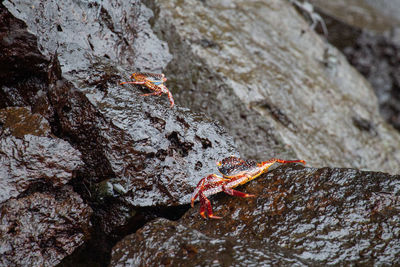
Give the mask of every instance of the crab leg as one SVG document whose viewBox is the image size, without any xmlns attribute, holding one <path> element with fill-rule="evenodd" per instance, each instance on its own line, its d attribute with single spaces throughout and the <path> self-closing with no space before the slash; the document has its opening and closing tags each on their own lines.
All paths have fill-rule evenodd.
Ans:
<svg viewBox="0 0 400 267">
<path fill-rule="evenodd" d="M 244 193 L 225 186 L 222 186 L 222 190 L 226 193 L 232 196 L 245 197 L 243 198 L 252 197 L 256 197 L 255 195 L 251 194 Z"/>
<path fill-rule="evenodd" d="M 174 100 L 172 95 L 170 91 L 168 89 L 168 97 L 170 102 L 171 108 L 174 106 Z"/>
<path fill-rule="evenodd" d="M 121 82 L 120 85 L 127 84 L 139 84 L 140 85 L 145 84 L 145 81 L 133 81 L 129 82 Z"/>
<path fill-rule="evenodd" d="M 269 160 L 261 163 L 261 165 L 263 165 L 267 163 L 271 163 L 275 162 L 282 163 L 300 163 L 305 164 L 307 163 L 303 160 L 290 160 L 292 161 L 285 160 L 274 158 L 273 158 Z"/>
<path fill-rule="evenodd" d="M 222 219 L 222 217 L 217 216 L 213 215 L 211 203 L 207 198 L 202 191 L 199 192 L 200 204 L 201 204 L 200 211 L 200 215 L 204 218 L 206 219 L 205 212 L 205 208 L 207 208 L 208 217 L 210 218 L 217 219 Z"/>
<path fill-rule="evenodd" d="M 216 185 L 216 183 L 223 181 L 227 181 L 230 179 L 226 179 L 215 174 L 211 174 L 201 179 L 198 183 L 195 190 L 192 195 L 191 202 L 191 206 L 193 209 L 195 200 L 199 197 L 200 192 L 202 192 L 206 190 L 206 185 Z"/>
<path fill-rule="evenodd" d="M 197 185 L 195 190 L 192 195 L 191 201 L 191 205 L 192 209 L 194 207 L 194 203 L 197 198 L 199 195 L 200 190 L 202 190 L 202 188 L 206 179 L 207 178 L 202 178 Z"/>
<path fill-rule="evenodd" d="M 140 96 L 147 96 L 156 95 L 160 95 L 163 93 L 158 92 L 155 92 L 151 93 L 143 94 Z"/>
</svg>

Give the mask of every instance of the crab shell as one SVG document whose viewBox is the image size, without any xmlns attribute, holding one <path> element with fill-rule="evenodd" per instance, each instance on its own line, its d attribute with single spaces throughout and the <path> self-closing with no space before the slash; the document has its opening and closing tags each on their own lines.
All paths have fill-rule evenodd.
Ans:
<svg viewBox="0 0 400 267">
<path fill-rule="evenodd" d="M 238 158 L 234 156 L 230 156 L 217 163 L 218 167 L 218 171 L 226 178 L 232 177 L 246 171 L 250 172 L 255 169 L 258 168 L 257 162 L 256 162 L 252 160 L 244 160 L 240 158 Z"/>
</svg>

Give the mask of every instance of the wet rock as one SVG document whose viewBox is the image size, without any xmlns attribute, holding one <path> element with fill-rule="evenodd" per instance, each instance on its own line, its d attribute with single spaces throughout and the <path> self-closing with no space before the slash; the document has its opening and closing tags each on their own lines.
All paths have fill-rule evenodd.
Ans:
<svg viewBox="0 0 400 267">
<path fill-rule="evenodd" d="M 90 87 L 82 87 L 80 91 L 74 90 L 69 82 L 53 77 L 54 81 L 51 86 L 50 103 L 58 103 L 55 107 L 58 115 L 61 133 L 71 139 L 83 154 L 83 158 L 89 173 L 93 173 L 93 180 L 97 182 L 108 179 L 118 191 L 116 195 L 122 195 L 124 200 L 133 206 L 174 205 L 188 203 L 193 188 L 202 177 L 214 170 L 216 160 L 228 154 L 236 153 L 232 140 L 218 124 L 181 108 L 171 109 L 167 101 L 159 105 L 160 100 L 153 98 L 144 98 L 137 95 L 138 88 L 123 88 L 111 83 L 107 86 L 107 97 Z"/>
<path fill-rule="evenodd" d="M 393 176 L 383 173 L 365 172 L 352 169 L 323 168 L 318 169 L 292 165 L 278 168 L 239 189 L 244 192 L 256 194 L 257 198 L 243 199 L 221 194 L 210 198 L 216 215 L 223 216 L 221 220 L 202 219 L 198 212 L 198 205 L 177 222 L 168 221 L 162 219 L 149 223 L 135 234 L 128 236 L 114 247 L 110 266 L 125 266 L 133 263 L 137 266 L 158 265 L 156 266 L 183 265 L 192 262 L 211 264 L 243 266 L 258 265 L 260 261 L 271 264 L 310 265 L 352 265 L 356 264 L 379 265 L 399 264 L 400 254 L 399 240 L 400 230 L 400 176 Z"/>
<path fill-rule="evenodd" d="M 139 230 L 133 235 L 126 237 L 113 248 L 112 257 L 110 266 L 148 266 L 152 265 L 163 266 L 214 266 L 212 265 L 225 266 L 274 265 L 301 265 L 302 261 L 292 256 L 284 249 L 272 245 L 262 251 L 249 241 L 245 245 L 242 240 L 237 240 L 233 238 L 213 237 L 207 235 L 197 230 L 176 222 L 163 219 L 158 219 L 149 223 Z"/>
<path fill-rule="evenodd" d="M 0 3 L 0 66 L 1 70 L 0 89 L 0 163 L 0 221 L 0 266 L 54 266 L 66 256 L 70 254 L 88 238 L 89 219 L 91 214 L 91 209 L 71 187 L 64 184 L 71 182 L 83 165 L 80 152 L 72 147 L 68 142 L 53 135 L 54 124 L 50 126 L 49 121 L 54 123 L 54 113 L 50 107 L 46 92 L 48 85 L 48 68 L 49 60 L 41 54 L 37 48 L 36 38 L 28 32 L 24 23 L 16 19 Z"/>
<path fill-rule="evenodd" d="M 73 172 L 82 165 L 81 156 L 79 152 L 71 147 L 67 142 L 59 139 L 53 139 L 45 137 L 40 137 L 27 135 L 22 138 L 9 137 L 1 138 L 0 143 L 1 159 L 1 169 L 0 173 L 2 178 L 0 181 L 1 187 L 0 202 L 3 202 L 11 197 L 17 196 L 22 192 L 29 188 L 32 184 L 39 182 L 48 182 L 56 186 L 60 186 L 69 182 L 73 176 Z"/>
<path fill-rule="evenodd" d="M 31 1 L 17 0 L 19 1 L 4 1 L 4 4 L 13 15 L 26 23 L 29 29 L 38 39 L 38 44 L 42 53 L 50 58 L 57 50 L 64 77 L 78 85 L 87 79 L 88 81 L 99 78 L 113 70 L 117 69 L 128 77 L 131 71 L 153 71 L 160 72 L 172 56 L 168 52 L 166 44 L 162 42 L 154 35 L 148 22 L 153 12 L 141 4 L 139 0 L 121 1 L 117 0 L 105 1 L 43 1 L 39 0 Z M 91 68 L 97 71 L 90 72 Z"/>
<path fill-rule="evenodd" d="M 229 154 L 237 154 L 233 141 L 217 123 L 180 107 L 170 109 L 167 97 L 143 97 L 139 95 L 146 91 L 139 86 L 119 86 L 120 82 L 129 75 L 128 63 L 137 59 L 146 60 L 147 64 L 143 64 L 143 70 L 158 71 L 169 57 L 164 44 L 148 33 L 150 26 L 146 20 L 151 12 L 143 7 L 143 18 L 132 18 L 137 12 L 137 1 L 120 3 L 116 1 L 105 3 L 67 1 L 62 3 L 51 1 L 42 2 L 4 1 L 8 9 L 27 23 L 28 27 L 14 19 L 21 35 L 30 37 L 22 40 L 38 55 L 44 54 L 41 59 L 45 64 L 36 65 L 35 72 L 27 72 L 17 85 L 7 77 L 1 90 L 6 100 L 2 105 L 29 105 L 49 121 L 52 134 L 68 142 L 81 153 L 84 164 L 78 171 L 76 179 L 70 181 L 76 191 L 80 193 L 94 209 L 95 235 L 104 235 L 95 240 L 106 240 L 105 234 L 118 233 L 117 227 L 127 223 L 130 218 L 135 215 L 138 207 L 178 205 L 187 204 L 193 189 L 201 178 L 215 169 L 215 161 Z M 148 41 L 141 40 L 139 44 L 154 42 L 154 46 L 138 49 L 124 61 L 119 59 L 136 44 L 132 40 L 140 40 L 141 36 Z M 23 51 L 22 41 L 13 39 L 14 45 L 9 46 L 8 55 Z M 37 35 L 38 39 L 25 33 L 29 30 Z M 108 246 L 103 243 L 94 245 L 102 248 Z M 18 64 L 24 65 L 22 56 Z M 91 34 L 83 36 L 80 31 Z M 97 43 L 90 45 L 92 38 Z M 102 56 L 108 48 L 107 56 Z M 24 64 L 31 65 L 29 60 Z M 18 103 L 13 101 L 20 98 Z"/>
<path fill-rule="evenodd" d="M 63 140 L 48 136 L 50 132 L 49 124 L 43 117 L 38 114 L 32 114 L 29 109 L 14 107 L 0 110 L 0 123 L 2 123 L 2 128 L 0 137 L 0 178 L 0 203 L 17 196 L 26 190 L 35 183 L 48 183 L 57 187 L 61 186 L 69 182 L 74 176 L 74 172 L 83 165 L 80 152 L 72 148 L 70 144 Z"/>
<path fill-rule="evenodd" d="M 123 12 L 122 18 L 118 16 L 127 3 L 114 2 L 119 8 L 106 9 L 108 4 L 100 6 L 100 13 L 109 11 L 109 26 L 104 29 L 104 17 L 91 13 L 93 6 L 77 6 L 76 2 L 71 1 L 60 4 L 50 1 L 43 5 L 33 5 L 20 1 L 13 4 L 5 3 L 12 12 L 27 22 L 31 31 L 42 33 L 38 39 L 39 45 L 47 54 L 52 52 L 52 46 L 56 39 L 59 45 L 57 55 L 60 59 L 60 66 L 55 58 L 46 72 L 48 76 L 47 100 L 42 102 L 49 103 L 52 116 L 48 118 L 52 123 L 53 131 L 59 136 L 70 141 L 81 152 L 85 165 L 85 175 L 92 183 L 112 179 L 113 187 L 121 188 L 120 193 L 130 205 L 137 206 L 168 205 L 188 203 L 189 196 L 196 183 L 205 175 L 214 170 L 215 161 L 236 151 L 232 141 L 216 123 L 181 108 L 170 109 L 166 98 L 142 97 L 140 87 L 120 86 L 121 74 L 112 64 L 117 62 L 121 55 L 116 53 L 104 58 L 99 59 L 100 47 L 118 43 L 124 51 L 123 34 L 138 23 L 145 33 L 151 29 L 139 18 L 131 19 L 139 7 L 135 4 L 127 9 L 134 13 Z M 72 4 L 75 10 L 81 10 L 79 18 L 85 14 L 89 24 L 81 23 L 78 28 L 89 33 L 102 27 L 103 32 L 96 32 L 99 39 L 109 34 L 115 39 L 104 40 L 86 56 L 81 58 L 85 65 L 81 71 L 76 61 L 77 53 L 83 49 L 89 50 L 86 42 L 80 42 L 64 32 L 76 31 L 79 20 L 68 22 L 66 15 Z M 56 16 L 63 30 L 58 39 L 53 27 L 39 27 L 53 23 Z M 161 44 L 157 58 L 160 65 L 169 57 L 162 53 L 165 49 Z M 39 14 L 48 9 L 57 13 L 42 17 L 28 16 L 34 11 Z M 74 77 L 73 84 L 62 77 L 61 72 L 68 78 Z M 122 23 L 120 33 L 116 30 L 118 21 Z M 35 108 L 39 104 L 30 98 L 30 103 Z M 143 7 L 143 16 L 149 16 L 149 11 Z M 145 68 L 157 71 L 155 64 Z M 82 48 L 69 51 L 74 45 Z M 145 56 L 147 50 L 137 50 Z M 56 4 L 58 8 L 49 8 Z M 89 63 L 92 68 L 86 69 Z"/>
<path fill-rule="evenodd" d="M 1 213 L 0 214 L 0 266 L 54 266 L 60 262 L 62 258 L 72 253 L 76 247 L 82 244 L 87 237 L 91 210 L 82 200 L 79 195 L 74 192 L 71 187 L 66 186 L 59 190 L 51 192 L 36 192 L 28 196 L 10 200 L 0 206 Z"/>
<path fill-rule="evenodd" d="M 143 97 L 139 94 L 148 91 L 136 86 L 120 86 L 119 84 L 130 72 L 122 69 L 135 59 L 147 60 L 147 65 L 143 64 L 143 70 L 156 71 L 165 64 L 169 57 L 164 44 L 154 37 L 146 20 L 152 13 L 142 5 L 142 14 L 136 19 L 139 6 L 134 0 L 129 8 L 126 3 L 112 2 L 99 4 L 94 10 L 94 3 L 78 4 L 73 1 L 60 3 L 51 1 L 40 4 L 20 1 L 11 3 L 5 0 L 5 5 L 17 16 L 25 20 L 30 31 L 38 34 L 38 46 L 47 57 L 43 56 L 43 60 L 47 65 L 36 71 L 38 78 L 42 76 L 40 90 L 32 90 L 28 83 L 22 83 L 21 87 L 8 91 L 7 98 L 12 100 L 16 94 L 24 103 L 47 118 L 55 135 L 68 141 L 82 153 L 82 159 L 85 164 L 78 174 L 78 179 L 73 181 L 75 189 L 79 192 L 95 206 L 103 231 L 109 233 L 119 225 L 125 224 L 131 215 L 135 213 L 132 207 L 177 205 L 188 203 L 193 188 L 202 177 L 215 170 L 215 161 L 229 154 L 237 154 L 233 141 L 217 123 L 178 107 L 171 109 L 165 96 L 161 97 Z M 131 50 L 137 40 L 140 45 L 154 42 L 151 52 L 141 47 L 125 61 L 120 59 L 127 49 Z M 96 36 L 96 45 L 86 47 L 89 36 Z M 86 39 L 78 34 L 78 29 L 89 34 Z M 73 9 L 76 16 L 72 21 L 67 15 Z M 62 31 L 48 25 L 55 25 L 55 16 Z M 101 185 L 105 183 L 113 188 L 111 192 Z M 105 47 L 113 51 L 103 57 Z M 38 16 L 46 11 L 51 13 L 47 16 Z M 99 9 L 100 15 L 93 11 Z M 36 43 L 34 38 L 28 39 Z M 58 54 L 52 55 L 56 49 Z M 110 212 L 115 210 L 123 212 Z M 113 37 L 108 39 L 103 36 Z"/>
<path fill-rule="evenodd" d="M 376 98 L 368 83 L 349 65 L 343 55 L 316 35 L 287 1 L 278 0 L 261 3 L 257 1 L 185 1 L 185 5 L 179 5 L 178 1 L 167 1 L 149 0 L 145 2 L 155 13 L 153 30 L 167 42 L 174 57 L 166 69 L 177 103 L 208 114 L 212 117 L 218 119 L 234 138 L 243 156 L 260 160 L 275 156 L 286 158 L 302 158 L 314 166 L 332 166 L 351 167 L 397 173 L 400 165 L 399 134 L 388 126 L 379 114 Z M 354 118 L 359 118 L 375 126 L 374 130 L 365 131 L 354 125 Z"/>
<path fill-rule="evenodd" d="M 10 108 L 0 109 L 0 136 L 4 137 L 11 135 L 20 138 L 28 134 L 38 136 L 50 136 L 51 131 L 50 126 L 47 120 L 42 116 L 38 114 L 32 114 L 30 109 L 26 107 L 8 107 Z"/>
<path fill-rule="evenodd" d="M 11 106 L 29 106 L 27 99 L 34 97 L 37 91 L 40 93 L 47 75 L 43 70 L 48 66 L 48 60 L 39 51 L 37 47 L 36 37 L 27 31 L 26 26 L 23 22 L 17 19 L 4 7 L 2 2 L 0 5 L 0 86 L 0 108 Z"/>
<path fill-rule="evenodd" d="M 82 201 L 81 197 L 68 186 L 63 186 L 73 179 L 78 169 L 83 165 L 80 152 L 75 149 L 67 142 L 51 135 L 49 123 L 40 114 L 32 114 L 29 108 L 23 107 L 11 107 L 0 110 L 0 121 L 1 125 L 0 138 L 0 257 L 0 266 L 55 266 L 62 258 L 70 254 L 88 238 L 89 219 L 91 214 L 91 209 Z"/>
<path fill-rule="evenodd" d="M 25 70 L 22 55 L 16 58 L 16 67 L 8 70 L 2 82 L 0 103 L 4 106 L 31 106 L 33 111 L 41 114 L 49 121 L 53 134 L 65 140 L 82 153 L 83 166 L 71 184 L 95 209 L 94 221 L 96 240 L 89 244 L 100 248 L 93 254 L 100 258 L 107 254 L 106 234 L 125 233 L 116 227 L 127 223 L 130 218 L 151 206 L 158 208 L 188 203 L 189 197 L 198 180 L 215 169 L 215 161 L 230 154 L 238 154 L 231 138 L 218 124 L 181 107 L 186 104 L 197 111 L 204 111 L 222 122 L 239 143 L 242 153 L 263 159 L 273 156 L 310 159 L 313 165 L 332 164 L 393 171 L 398 171 L 399 153 L 396 149 L 399 139 L 381 120 L 377 113 L 373 95 L 335 49 L 328 47 L 309 30 L 308 26 L 286 2 L 276 0 L 270 3 L 222 2 L 189 1 L 179 8 L 174 7 L 175 2 L 155 3 L 148 2 L 155 12 L 154 28 L 167 41 L 175 57 L 167 69 L 172 78 L 167 83 L 177 100 L 177 108 L 171 110 L 166 97 L 141 97 L 149 91 L 138 86 L 119 86 L 120 81 L 127 79 L 132 71 L 161 71 L 171 58 L 166 44 L 155 37 L 147 21 L 152 12 L 137 1 L 38 1 L 2 1 L 13 14 L 27 23 L 27 27 L 20 21 L 15 22 L 13 32 L 22 38 L 12 38 L 5 51 L 22 52 L 26 46 L 34 52 L 26 63 L 33 71 Z M 270 251 L 259 251 L 259 242 L 249 249 L 243 248 L 237 249 L 255 256 L 259 253 L 265 262 L 275 261 L 300 263 L 309 259 L 296 250 L 292 257 L 294 244 L 287 248 L 280 242 L 275 247 L 283 256 L 271 255 Z M 259 216 L 248 222 L 252 230 L 261 219 L 261 236 L 268 236 L 264 229 L 271 229 L 264 219 L 283 223 L 280 199 L 275 193 L 276 203 L 272 210 L 267 209 L 274 199 L 266 197 L 258 203 L 268 211 L 268 218 Z M 397 205 L 396 198 L 378 194 L 372 197 L 377 204 L 372 208 L 374 215 L 385 214 L 387 205 Z M 198 211 L 194 210 L 178 223 L 185 226 L 181 233 L 199 231 L 188 220 L 199 222 Z M 205 233 L 201 240 L 217 239 L 224 241 L 225 237 Z M 9 73 L 21 67 L 24 71 L 16 81 Z M 252 32 L 242 35 L 243 25 L 251 25 Z M 260 21 L 246 20 L 247 14 L 253 14 Z M 194 25 L 198 32 L 185 29 L 182 25 Z M 272 248 L 268 240 L 261 238 L 263 247 Z M 197 250 L 188 246 L 185 253 L 191 254 Z M 236 248 L 240 242 L 233 241 L 227 245 Z M 280 18 L 293 18 L 284 24 Z M 230 23 L 221 25 L 219 18 Z M 141 225 L 135 221 L 133 230 Z M 289 207 L 286 214 L 292 214 L 293 210 Z M 295 223 L 289 224 L 293 229 L 297 229 Z M 223 205 L 212 198 L 215 205 Z M 220 249 L 223 245 L 218 244 L 213 248 Z M 28 30 L 38 36 L 29 35 Z M 272 222 L 271 227 L 279 227 Z"/>
</svg>

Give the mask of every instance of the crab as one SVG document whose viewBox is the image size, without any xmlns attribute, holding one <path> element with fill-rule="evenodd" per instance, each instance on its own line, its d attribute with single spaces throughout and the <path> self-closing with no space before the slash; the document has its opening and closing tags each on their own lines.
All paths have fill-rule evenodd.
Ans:
<svg viewBox="0 0 400 267">
<path fill-rule="evenodd" d="M 223 217 L 215 216 L 212 211 L 211 203 L 207 197 L 218 193 L 222 191 L 232 196 L 244 197 L 246 198 L 251 197 L 255 197 L 255 195 L 245 193 L 232 189 L 238 186 L 246 183 L 256 178 L 269 170 L 267 169 L 276 162 L 285 164 L 286 163 L 299 163 L 306 164 L 305 160 L 284 160 L 275 158 L 259 163 L 252 160 L 244 160 L 234 156 L 230 156 L 217 163 L 219 171 L 221 175 L 211 174 L 201 179 L 191 197 L 191 206 L 194 207 L 194 203 L 198 197 L 199 198 L 200 204 L 200 215 L 204 218 L 206 218 L 206 210 L 209 218 L 220 219 Z"/>
<path fill-rule="evenodd" d="M 172 95 L 168 88 L 163 84 L 167 80 L 164 74 L 152 73 L 132 73 L 131 78 L 135 80 L 134 81 L 126 82 L 122 82 L 120 83 L 121 85 L 126 84 L 131 84 L 142 85 L 155 92 L 151 93 L 141 95 L 143 96 L 157 95 L 159 96 L 163 94 L 167 94 L 170 102 L 171 108 L 174 106 L 174 100 Z"/>
</svg>

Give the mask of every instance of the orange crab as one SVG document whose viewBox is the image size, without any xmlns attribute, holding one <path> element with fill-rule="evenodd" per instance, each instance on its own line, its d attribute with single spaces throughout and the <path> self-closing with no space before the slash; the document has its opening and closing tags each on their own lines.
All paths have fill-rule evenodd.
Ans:
<svg viewBox="0 0 400 267">
<path fill-rule="evenodd" d="M 167 94 L 170 102 L 171 108 L 174 106 L 174 100 L 172 95 L 168 88 L 163 84 L 167 80 L 164 74 L 152 73 L 132 73 L 131 78 L 135 80 L 134 81 L 128 82 L 122 82 L 120 83 L 121 85 L 126 84 L 133 84 L 142 85 L 155 92 L 152 93 L 144 94 L 141 96 L 158 95 Z"/>
<path fill-rule="evenodd" d="M 211 204 L 207 196 L 213 195 L 223 191 L 229 195 L 243 197 L 255 197 L 255 195 L 248 194 L 232 189 L 238 186 L 246 183 L 256 178 L 267 171 L 270 166 L 275 163 L 300 163 L 305 164 L 305 160 L 294 160 L 290 161 L 274 158 L 260 163 L 250 160 L 244 160 L 234 156 L 230 156 L 217 163 L 218 169 L 222 176 L 214 174 L 209 175 L 201 179 L 192 195 L 191 202 L 191 206 L 194 207 L 194 203 L 197 198 L 199 198 L 200 204 L 200 215 L 204 218 L 206 218 L 205 212 L 206 210 L 209 218 L 218 219 L 222 218 L 214 215 L 213 214 Z"/>
</svg>

